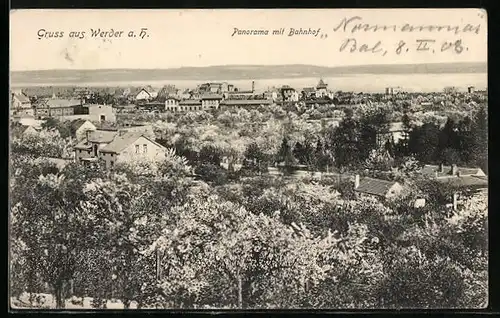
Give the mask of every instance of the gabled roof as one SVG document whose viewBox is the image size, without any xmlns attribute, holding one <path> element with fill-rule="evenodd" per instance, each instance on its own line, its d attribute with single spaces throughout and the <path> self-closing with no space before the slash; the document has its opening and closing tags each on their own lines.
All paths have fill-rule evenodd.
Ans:
<svg viewBox="0 0 500 318">
<path fill-rule="evenodd" d="M 30 100 L 25 94 L 21 93 L 13 93 L 14 96 L 22 103 L 29 103 L 30 101 Z"/>
<path fill-rule="evenodd" d="M 368 194 L 385 197 L 390 189 L 399 182 L 371 178 L 367 177 L 363 177 L 365 178 L 360 178 L 359 186 L 355 190 L 355 191 Z"/>
<path fill-rule="evenodd" d="M 91 143 L 87 142 L 87 140 L 84 140 L 82 141 L 76 145 L 75 144 L 74 149 L 78 149 L 87 150 L 91 149 L 92 145 Z"/>
<path fill-rule="evenodd" d="M 49 99 L 45 101 L 43 105 L 46 107 L 53 108 L 62 108 L 79 106 L 81 104 L 80 100 L 72 99 L 71 100 L 65 99 Z"/>
<path fill-rule="evenodd" d="M 108 143 L 112 142 L 114 138 L 118 135 L 118 131 L 111 131 L 97 130 L 89 133 L 89 141 L 95 143 Z"/>
<path fill-rule="evenodd" d="M 313 87 L 306 87 L 302 90 L 307 93 L 312 93 L 316 91 L 317 90 Z"/>
<path fill-rule="evenodd" d="M 327 84 L 324 83 L 323 79 L 320 79 L 320 80 L 317 86 L 318 89 L 325 88 L 327 88 Z"/>
<path fill-rule="evenodd" d="M 452 167 L 450 166 L 443 166 L 443 172 L 440 172 L 440 167 L 437 165 L 426 165 L 421 169 L 421 173 L 429 177 L 436 177 L 436 171 L 437 173 L 437 178 L 442 177 L 451 176 L 452 174 Z M 475 175 L 481 172 L 481 168 L 473 168 L 457 167 L 459 173 L 460 172 L 461 177 L 462 176 L 466 176 Z"/>
<path fill-rule="evenodd" d="M 443 183 L 447 183 L 453 186 L 457 186 L 470 188 L 475 189 L 481 189 L 488 188 L 488 181 L 487 177 L 481 176 L 474 176 L 468 175 L 470 176 L 450 177 L 452 176 L 445 178 L 439 178 L 437 179 L 438 181 Z"/>
<path fill-rule="evenodd" d="M 73 121 L 72 120 L 71 126 L 74 130 L 78 130 L 84 123 L 88 121 L 88 120 L 83 119 L 79 118 L 80 119 L 77 119 Z"/>
<path fill-rule="evenodd" d="M 216 94 L 206 94 L 200 97 L 202 98 L 200 99 L 205 100 L 216 100 L 223 99 L 222 95 Z"/>
<path fill-rule="evenodd" d="M 119 153 L 125 149 L 138 139 L 142 137 L 153 143 L 158 146 L 163 147 L 157 143 L 145 136 L 143 132 L 128 132 L 121 136 L 117 136 L 113 141 L 100 150 L 102 152 Z"/>
</svg>

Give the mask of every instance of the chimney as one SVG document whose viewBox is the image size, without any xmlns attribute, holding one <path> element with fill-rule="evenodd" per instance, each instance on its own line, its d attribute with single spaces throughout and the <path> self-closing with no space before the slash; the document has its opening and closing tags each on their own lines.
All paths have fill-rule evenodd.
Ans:
<svg viewBox="0 0 500 318">
<path fill-rule="evenodd" d="M 360 182 L 360 177 L 357 173 L 355 176 L 355 180 L 354 187 L 356 190 L 359 186 Z"/>
<path fill-rule="evenodd" d="M 457 175 L 458 171 L 458 168 L 456 164 L 453 164 L 452 167 L 452 174 L 453 176 Z"/>
<path fill-rule="evenodd" d="M 444 172 L 444 166 L 442 162 L 439 166 L 439 172 L 442 173 Z"/>
</svg>

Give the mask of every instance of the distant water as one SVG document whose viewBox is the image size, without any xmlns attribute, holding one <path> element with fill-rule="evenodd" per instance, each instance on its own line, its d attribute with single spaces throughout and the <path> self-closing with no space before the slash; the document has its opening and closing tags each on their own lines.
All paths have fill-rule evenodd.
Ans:
<svg viewBox="0 0 500 318">
<path fill-rule="evenodd" d="M 444 87 L 450 86 L 454 86 L 462 91 L 466 91 L 468 86 L 473 86 L 477 89 L 483 90 L 487 88 L 487 73 L 445 73 L 443 74 L 369 74 L 347 75 L 322 78 L 332 90 L 336 91 L 340 90 L 345 91 L 366 92 L 370 93 L 383 92 L 386 87 L 395 86 L 401 86 L 405 91 L 412 92 L 435 92 L 442 91 Z M 150 85 L 154 87 L 161 87 L 167 84 L 174 85 L 180 89 L 193 88 L 202 83 L 214 81 L 213 80 L 198 80 L 165 80 L 141 81 L 86 82 L 70 81 L 61 83 L 45 81 L 38 83 L 11 83 L 11 87 L 54 86 L 125 86 L 135 86 Z M 255 90 L 260 93 L 270 87 L 286 85 L 299 89 L 310 86 L 315 86 L 318 82 L 320 78 L 280 78 L 276 79 L 269 79 L 255 80 Z M 251 80 L 241 80 L 221 79 L 218 81 L 226 81 L 233 84 L 241 90 L 247 90 L 251 89 Z"/>
</svg>

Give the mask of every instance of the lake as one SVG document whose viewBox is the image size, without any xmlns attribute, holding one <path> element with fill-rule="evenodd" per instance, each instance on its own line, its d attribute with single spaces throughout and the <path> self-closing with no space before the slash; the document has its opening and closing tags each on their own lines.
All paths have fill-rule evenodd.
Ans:
<svg viewBox="0 0 500 318">
<path fill-rule="evenodd" d="M 454 86 L 462 91 L 466 91 L 468 86 L 473 86 L 480 90 L 487 89 L 487 73 L 460 73 L 446 74 L 370 74 L 342 75 L 331 77 L 326 77 L 322 79 L 328 84 L 330 89 L 334 90 L 376 93 L 383 93 L 386 87 L 395 86 L 399 86 L 408 92 L 437 92 L 442 91 L 445 86 Z M 38 83 L 11 83 L 11 87 L 52 86 L 134 86 L 150 85 L 154 87 L 161 87 L 167 84 L 171 84 L 181 89 L 194 88 L 198 85 L 205 82 L 211 82 L 208 80 L 173 80 L 138 81 L 88 82 L 69 81 L 61 83 L 45 81 Z M 278 87 L 284 85 L 288 85 L 298 90 L 310 86 L 314 86 L 318 83 L 319 78 L 306 77 L 298 78 L 255 79 L 255 91 L 262 92 L 271 87 Z M 240 90 L 247 90 L 251 89 L 251 80 L 234 80 L 221 78 L 219 81 L 228 81 Z"/>
</svg>

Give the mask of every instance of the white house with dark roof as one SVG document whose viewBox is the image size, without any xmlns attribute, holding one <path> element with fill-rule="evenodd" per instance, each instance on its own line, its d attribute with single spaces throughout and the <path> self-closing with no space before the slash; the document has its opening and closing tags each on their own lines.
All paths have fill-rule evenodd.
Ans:
<svg viewBox="0 0 500 318">
<path fill-rule="evenodd" d="M 394 181 L 390 181 L 366 177 L 360 177 L 359 175 L 355 175 L 354 187 L 354 191 L 359 194 L 369 196 L 385 199 L 390 199 L 398 196 L 403 188 L 398 182 Z"/>
<path fill-rule="evenodd" d="M 124 132 L 115 137 L 115 139 L 100 150 L 99 154 L 99 158 L 104 160 L 107 168 L 113 167 L 116 163 L 139 159 L 154 160 L 160 160 L 166 157 L 165 156 L 166 148 L 141 133 L 131 132 Z"/>
</svg>

